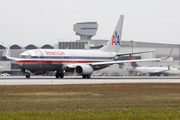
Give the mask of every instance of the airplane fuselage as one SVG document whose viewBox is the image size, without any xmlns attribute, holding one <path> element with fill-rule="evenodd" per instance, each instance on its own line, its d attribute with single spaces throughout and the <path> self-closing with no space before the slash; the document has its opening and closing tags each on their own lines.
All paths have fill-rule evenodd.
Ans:
<svg viewBox="0 0 180 120">
<path fill-rule="evenodd" d="M 134 71 L 142 73 L 156 73 L 164 71 L 164 72 L 168 72 L 170 74 L 174 74 L 175 75 L 180 74 L 180 71 L 176 68 L 170 68 L 170 70 L 168 70 L 168 67 L 137 67 L 133 68 Z"/>
<path fill-rule="evenodd" d="M 29 50 L 24 52 L 20 54 L 20 56 L 15 62 L 18 67 L 23 70 L 30 70 L 31 72 L 38 71 L 60 71 L 64 70 L 71 71 L 71 69 L 67 69 L 65 66 L 68 64 L 81 64 L 85 63 L 104 62 L 113 61 L 115 58 L 116 52 L 106 52 L 98 50 L 78 50 L 60 49 L 36 49 L 32 50 Z M 106 66 L 101 66 L 103 67 L 99 67 L 100 70 Z"/>
</svg>

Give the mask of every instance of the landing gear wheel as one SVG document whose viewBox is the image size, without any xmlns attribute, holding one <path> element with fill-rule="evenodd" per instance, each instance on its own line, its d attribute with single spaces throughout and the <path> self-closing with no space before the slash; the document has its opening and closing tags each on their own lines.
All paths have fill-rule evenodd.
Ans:
<svg viewBox="0 0 180 120">
<path fill-rule="evenodd" d="M 83 78 L 90 78 L 92 76 L 90 75 L 82 75 Z"/>
<path fill-rule="evenodd" d="M 60 76 L 60 74 L 59 73 L 55 73 L 56 78 L 59 78 Z"/>
<path fill-rule="evenodd" d="M 59 73 L 61 79 L 62 78 L 64 77 L 64 73 L 62 72 L 63 73 Z"/>
<path fill-rule="evenodd" d="M 86 78 L 86 75 L 82 75 L 83 78 Z"/>
<path fill-rule="evenodd" d="M 56 78 L 63 78 L 64 77 L 64 73 L 62 72 L 58 73 L 55 74 Z"/>
<path fill-rule="evenodd" d="M 30 74 L 28 73 L 26 73 L 26 78 L 30 78 Z"/>
<path fill-rule="evenodd" d="M 90 78 L 91 76 L 92 75 L 87 75 L 87 78 Z"/>
</svg>

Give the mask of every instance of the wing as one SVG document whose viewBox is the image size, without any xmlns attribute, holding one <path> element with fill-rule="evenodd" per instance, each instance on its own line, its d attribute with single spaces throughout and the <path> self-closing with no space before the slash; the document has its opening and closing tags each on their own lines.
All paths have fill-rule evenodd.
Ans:
<svg viewBox="0 0 180 120">
<path fill-rule="evenodd" d="M 135 52 L 131 53 L 133 52 L 129 53 L 119 53 L 115 56 L 123 56 L 133 54 L 138 54 L 152 52 L 156 52 L 154 51 L 144 51 L 142 52 Z M 161 59 L 165 59 L 169 58 L 173 50 L 176 45 L 174 45 L 171 49 L 169 53 L 166 57 L 161 58 Z"/>
<path fill-rule="evenodd" d="M 129 53 L 119 53 L 115 56 L 123 56 L 133 54 L 139 54 L 144 53 L 153 52 L 155 51 L 145 51 L 143 52 L 135 52 L 131 53 L 133 52 Z"/>
<path fill-rule="evenodd" d="M 153 59 L 146 59 L 134 60 L 130 60 L 118 61 L 104 62 L 91 63 L 92 66 L 97 65 L 109 65 L 116 64 L 127 63 L 134 62 L 147 61 L 161 61 L 161 58 L 157 58 Z"/>
<path fill-rule="evenodd" d="M 135 60 L 131 60 L 117 61 L 103 62 L 88 63 L 83 63 L 71 64 L 67 64 L 67 67 L 70 68 L 74 68 L 79 65 L 82 64 L 87 64 L 93 66 L 109 66 L 113 64 L 117 64 L 128 63 L 133 62 L 148 61 L 161 61 L 161 58 L 156 58 L 154 59 L 145 59 Z"/>
</svg>

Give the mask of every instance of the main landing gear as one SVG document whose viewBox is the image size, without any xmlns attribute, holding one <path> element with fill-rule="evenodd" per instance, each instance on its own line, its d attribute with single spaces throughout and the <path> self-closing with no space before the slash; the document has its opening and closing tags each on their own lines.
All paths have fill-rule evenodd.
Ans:
<svg viewBox="0 0 180 120">
<path fill-rule="evenodd" d="M 64 73 L 62 72 L 58 73 L 60 72 L 56 72 L 55 74 L 56 78 L 63 78 L 64 77 Z"/>
<path fill-rule="evenodd" d="M 30 73 L 26 73 L 26 78 L 30 78 Z"/>
<path fill-rule="evenodd" d="M 82 75 L 83 78 L 90 78 L 92 76 L 90 75 Z"/>
</svg>

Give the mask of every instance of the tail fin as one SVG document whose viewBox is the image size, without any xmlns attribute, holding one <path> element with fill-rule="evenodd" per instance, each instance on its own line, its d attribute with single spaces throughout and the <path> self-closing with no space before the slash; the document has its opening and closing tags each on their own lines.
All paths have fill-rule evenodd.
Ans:
<svg viewBox="0 0 180 120">
<path fill-rule="evenodd" d="M 121 15 L 116 26 L 111 38 L 108 42 L 107 45 L 100 49 L 100 50 L 108 52 L 119 52 L 120 48 L 120 43 L 122 31 L 124 16 L 125 15 Z"/>
<path fill-rule="evenodd" d="M 134 67 L 139 67 L 139 65 L 135 62 L 131 62 L 131 66 Z M 135 59 L 131 56 L 133 55 L 128 55 L 130 56 L 130 60 L 134 60 Z"/>
</svg>

